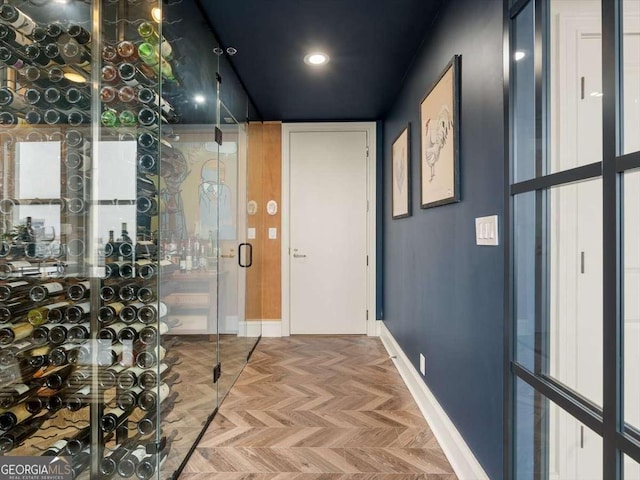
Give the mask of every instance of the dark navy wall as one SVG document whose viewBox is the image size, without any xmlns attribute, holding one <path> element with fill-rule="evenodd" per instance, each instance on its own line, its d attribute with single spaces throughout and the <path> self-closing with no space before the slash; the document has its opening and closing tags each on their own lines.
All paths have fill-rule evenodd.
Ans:
<svg viewBox="0 0 640 480">
<path fill-rule="evenodd" d="M 426 355 L 426 382 L 492 480 L 502 479 L 503 433 L 503 350 L 504 247 L 480 247 L 475 245 L 475 217 L 498 214 L 503 227 L 504 151 L 502 48 L 502 0 L 453 0 L 443 6 L 418 53 L 395 102 L 384 121 L 384 219 L 383 223 L 384 265 L 384 323 L 418 369 L 420 352 Z M 462 55 L 461 83 L 461 203 L 424 210 L 419 209 L 420 139 L 419 102 L 455 53 Z M 390 192 L 391 144 L 407 122 L 411 122 L 412 217 L 392 221 Z"/>
</svg>

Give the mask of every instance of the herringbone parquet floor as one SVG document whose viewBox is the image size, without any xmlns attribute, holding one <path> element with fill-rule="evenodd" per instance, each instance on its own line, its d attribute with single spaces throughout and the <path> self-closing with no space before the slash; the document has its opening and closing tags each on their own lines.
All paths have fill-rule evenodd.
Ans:
<svg viewBox="0 0 640 480">
<path fill-rule="evenodd" d="M 456 476 L 379 340 L 375 338 L 355 336 L 294 336 L 283 338 L 262 340 L 185 468 L 179 480 L 455 480 Z"/>
</svg>

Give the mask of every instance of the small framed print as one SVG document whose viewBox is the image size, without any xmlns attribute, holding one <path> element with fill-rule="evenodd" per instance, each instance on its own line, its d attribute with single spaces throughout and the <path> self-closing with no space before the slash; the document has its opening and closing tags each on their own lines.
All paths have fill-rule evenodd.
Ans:
<svg viewBox="0 0 640 480">
<path fill-rule="evenodd" d="M 421 154 L 420 158 L 421 172 L 421 208 L 428 208 L 460 201 L 459 182 L 459 127 L 460 95 L 460 74 L 461 56 L 456 54 L 446 67 L 435 84 L 429 91 L 420 104 L 421 132 Z"/>
<path fill-rule="evenodd" d="M 411 190 L 409 152 L 410 146 L 410 125 L 407 125 L 397 137 L 392 146 L 392 219 L 399 219 L 411 216 Z"/>
</svg>

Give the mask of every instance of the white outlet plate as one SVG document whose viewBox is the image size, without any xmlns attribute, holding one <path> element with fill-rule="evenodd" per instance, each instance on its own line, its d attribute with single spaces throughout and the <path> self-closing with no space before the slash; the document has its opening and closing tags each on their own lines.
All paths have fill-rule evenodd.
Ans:
<svg viewBox="0 0 640 480">
<path fill-rule="evenodd" d="M 268 231 L 268 238 L 273 240 L 277 239 L 277 228 L 269 228 Z"/>
<path fill-rule="evenodd" d="M 254 239 L 256 239 L 256 228 L 248 228 L 248 233 L 247 238 L 251 240 Z"/>
<path fill-rule="evenodd" d="M 486 246 L 499 246 L 498 215 L 492 215 L 494 216 L 481 217 L 475 219 L 476 233 L 476 244 Z"/>
<path fill-rule="evenodd" d="M 420 354 L 420 371 L 423 376 L 427 375 L 426 374 L 426 360 L 424 355 L 422 354 Z"/>
</svg>

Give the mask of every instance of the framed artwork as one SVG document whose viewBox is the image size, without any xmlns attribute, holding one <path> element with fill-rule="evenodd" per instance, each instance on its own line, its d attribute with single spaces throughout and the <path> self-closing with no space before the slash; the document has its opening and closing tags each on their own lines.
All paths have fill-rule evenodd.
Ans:
<svg viewBox="0 0 640 480">
<path fill-rule="evenodd" d="M 456 55 L 446 67 L 434 85 L 428 92 L 420 104 L 421 154 L 420 160 L 421 170 L 421 208 L 428 208 L 460 201 L 459 180 L 459 144 L 460 76 L 461 56 Z"/>
<path fill-rule="evenodd" d="M 394 141 L 392 147 L 392 218 L 395 219 L 405 218 L 411 216 L 411 196 L 410 165 L 409 160 L 410 156 L 409 147 L 410 124 L 402 130 L 402 131 Z"/>
</svg>

